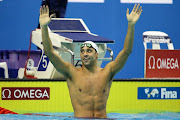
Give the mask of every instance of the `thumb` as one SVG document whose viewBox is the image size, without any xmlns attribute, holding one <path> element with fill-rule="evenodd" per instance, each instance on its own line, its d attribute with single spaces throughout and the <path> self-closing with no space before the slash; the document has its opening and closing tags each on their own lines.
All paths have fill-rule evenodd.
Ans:
<svg viewBox="0 0 180 120">
<path fill-rule="evenodd" d="M 54 13 L 50 15 L 50 20 L 53 16 L 54 17 L 57 15 Z"/>
</svg>

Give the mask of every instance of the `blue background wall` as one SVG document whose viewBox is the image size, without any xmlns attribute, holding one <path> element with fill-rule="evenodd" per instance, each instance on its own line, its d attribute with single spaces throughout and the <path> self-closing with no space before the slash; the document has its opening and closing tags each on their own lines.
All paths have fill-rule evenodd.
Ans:
<svg viewBox="0 0 180 120">
<path fill-rule="evenodd" d="M 162 31 L 168 34 L 172 40 L 174 44 L 175 49 L 180 49 L 180 42 L 179 38 L 180 30 L 179 32 L 180 24 L 179 22 L 180 18 L 179 10 L 180 4 L 180 0 L 173 0 L 173 4 L 140 4 L 143 8 L 143 12 L 140 18 L 135 27 L 135 33 L 134 46 L 133 51 L 124 67 L 114 78 L 144 78 L 144 49 L 142 35 L 143 32 L 152 30 L 158 31 Z M 107 38 L 115 40 L 115 44 L 109 46 L 114 52 L 114 54 L 116 57 L 120 50 L 122 50 L 127 30 L 127 26 L 126 11 L 129 7 L 131 11 L 134 5 L 135 4 L 130 4 L 120 3 L 120 0 L 105 0 L 105 3 L 68 3 L 66 14 L 66 18 L 82 18 L 86 24 L 89 28 L 91 32 Z M 0 2 L 0 49 L 17 50 L 28 50 L 29 44 L 30 32 L 36 28 L 38 24 L 39 10 L 41 4 L 41 0 L 4 0 Z M 36 50 L 36 46 L 32 46 L 32 50 Z M 102 65 L 103 68 L 105 66 L 106 62 L 105 61 Z"/>
</svg>

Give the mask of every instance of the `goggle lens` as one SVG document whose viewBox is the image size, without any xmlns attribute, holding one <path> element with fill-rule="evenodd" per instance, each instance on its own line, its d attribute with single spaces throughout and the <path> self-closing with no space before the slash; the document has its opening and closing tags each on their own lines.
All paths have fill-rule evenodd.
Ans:
<svg viewBox="0 0 180 120">
<path fill-rule="evenodd" d="M 83 43 L 82 45 L 81 43 L 81 48 L 86 47 L 84 46 L 91 47 L 93 46 L 89 43 Z"/>
</svg>

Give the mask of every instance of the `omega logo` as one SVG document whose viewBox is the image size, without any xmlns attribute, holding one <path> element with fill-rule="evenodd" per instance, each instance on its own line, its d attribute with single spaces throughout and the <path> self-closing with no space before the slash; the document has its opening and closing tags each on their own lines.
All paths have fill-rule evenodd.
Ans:
<svg viewBox="0 0 180 120">
<path fill-rule="evenodd" d="M 8 89 L 4 89 L 2 92 L 2 98 L 6 98 L 11 98 L 11 91 Z M 8 96 L 6 97 L 5 95 L 5 91 L 9 92 L 8 93 Z"/>
<path fill-rule="evenodd" d="M 34 99 L 32 100 L 45 99 L 49 99 L 50 97 L 50 88 L 30 88 L 26 87 L 28 88 L 24 88 L 18 87 L 20 88 L 14 88 L 10 87 L 8 88 L 2 88 L 2 100 L 30 100 Z"/>
<path fill-rule="evenodd" d="M 178 60 L 177 58 L 157 58 L 156 60 L 154 56 L 150 56 L 148 60 L 148 68 L 151 69 L 156 69 L 154 68 L 161 69 L 179 69 L 179 65 Z"/>
</svg>

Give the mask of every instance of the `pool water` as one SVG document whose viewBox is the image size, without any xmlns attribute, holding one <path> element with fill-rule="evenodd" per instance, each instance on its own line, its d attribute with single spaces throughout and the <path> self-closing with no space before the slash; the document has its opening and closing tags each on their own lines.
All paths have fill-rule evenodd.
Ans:
<svg viewBox="0 0 180 120">
<path fill-rule="evenodd" d="M 150 113 L 134 114 L 129 114 L 113 113 L 108 113 L 108 120 L 110 119 L 115 120 L 180 120 L 180 113 L 174 113 L 167 112 L 163 113 Z M 79 118 L 75 118 L 73 117 L 73 113 L 40 113 L 36 114 L 27 115 L 17 114 L 0 114 L 0 120 L 76 120 Z M 79 119 L 82 120 L 86 118 L 84 118 Z"/>
</svg>

